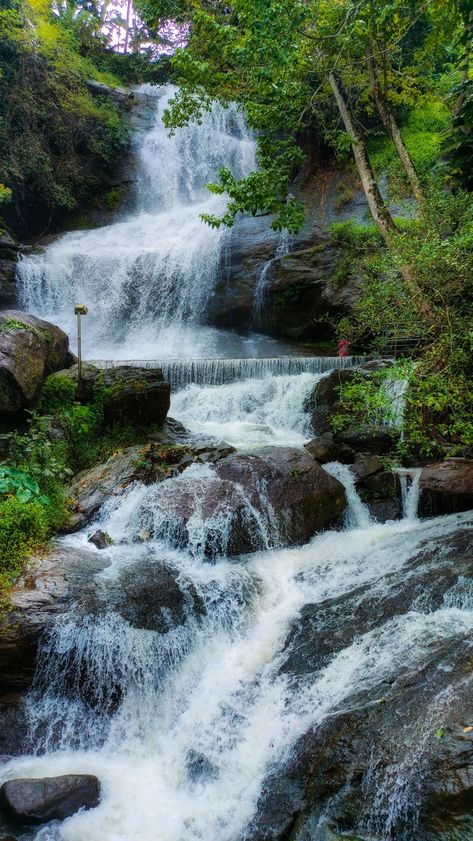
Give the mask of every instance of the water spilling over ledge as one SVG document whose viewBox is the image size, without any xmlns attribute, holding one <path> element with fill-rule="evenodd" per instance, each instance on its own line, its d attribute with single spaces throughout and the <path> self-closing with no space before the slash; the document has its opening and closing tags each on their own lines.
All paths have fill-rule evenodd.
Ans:
<svg viewBox="0 0 473 841">
<path fill-rule="evenodd" d="M 268 376 L 293 376 L 305 373 L 318 374 L 327 373 L 334 369 L 354 366 L 364 361 L 364 357 L 348 357 L 344 358 L 325 356 L 283 356 L 267 358 L 240 358 L 236 359 L 226 358 L 155 360 L 127 360 L 126 365 L 149 368 L 162 368 L 165 379 L 170 382 L 173 390 L 177 390 L 191 384 L 213 386 L 251 379 L 261 379 Z M 92 364 L 105 369 L 124 363 L 112 360 L 91 360 Z"/>
</svg>

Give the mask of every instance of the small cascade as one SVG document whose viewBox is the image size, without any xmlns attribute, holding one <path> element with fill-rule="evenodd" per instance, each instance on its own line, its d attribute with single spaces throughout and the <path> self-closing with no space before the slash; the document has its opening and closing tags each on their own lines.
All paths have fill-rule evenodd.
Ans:
<svg viewBox="0 0 473 841">
<path fill-rule="evenodd" d="M 253 317 L 256 323 L 261 323 L 264 313 L 267 292 L 271 279 L 272 270 L 276 261 L 290 252 L 292 237 L 286 229 L 280 232 L 279 240 L 274 257 L 265 262 L 258 277 L 254 293 L 253 312 Z"/>
<path fill-rule="evenodd" d="M 390 380 L 388 379 L 385 386 L 386 395 L 388 399 L 388 413 L 385 421 L 385 425 L 393 427 L 397 429 L 401 429 L 403 425 L 406 396 L 408 385 L 408 380 L 397 378 Z"/>
<path fill-rule="evenodd" d="M 164 378 L 171 383 L 174 392 L 191 384 L 210 386 L 220 385 L 244 380 L 261 379 L 267 376 L 292 376 L 304 373 L 317 374 L 327 373 L 336 368 L 344 368 L 359 364 L 364 361 L 364 357 L 339 357 L 281 356 L 268 358 L 217 358 L 195 359 L 143 359 L 127 360 L 126 364 L 138 367 L 153 368 L 158 367 L 163 370 Z M 91 363 L 105 369 L 117 366 L 119 362 L 110 360 L 106 361 L 95 359 Z"/>
<path fill-rule="evenodd" d="M 344 465 L 338 462 L 333 462 L 324 465 L 324 469 L 344 485 L 346 493 L 348 505 L 345 515 L 345 524 L 347 528 L 367 528 L 373 523 L 368 507 L 361 500 L 356 490 L 355 483 L 355 477 L 348 465 Z"/>
<path fill-rule="evenodd" d="M 401 488 L 403 511 L 403 516 L 407 521 L 414 522 L 417 518 L 420 494 L 420 480 L 422 468 L 397 468 L 395 471 L 399 477 Z"/>
<path fill-rule="evenodd" d="M 230 445 L 244 449 L 267 445 L 302 446 L 312 435 L 311 420 L 306 408 L 315 385 L 325 374 L 308 372 L 297 374 L 281 374 L 277 376 L 268 373 L 260 378 L 235 381 L 220 385 L 191 385 L 177 392 L 172 398 L 171 412 L 182 421 L 189 430 L 197 434 L 223 439 Z"/>
</svg>

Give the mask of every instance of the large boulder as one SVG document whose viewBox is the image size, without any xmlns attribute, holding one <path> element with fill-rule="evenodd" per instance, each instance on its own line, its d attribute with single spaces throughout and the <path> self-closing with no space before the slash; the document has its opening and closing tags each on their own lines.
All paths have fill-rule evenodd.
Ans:
<svg viewBox="0 0 473 841">
<path fill-rule="evenodd" d="M 338 461 L 344 464 L 351 464 L 355 459 L 355 452 L 351 447 L 344 443 L 330 432 L 326 432 L 321 435 L 316 437 L 305 444 L 305 448 L 315 460 L 321 464 L 325 464 L 334 461 Z"/>
<path fill-rule="evenodd" d="M 307 401 L 306 409 L 311 415 L 313 431 L 319 436 L 332 430 L 332 417 L 340 411 L 340 388 L 362 377 L 368 378 L 373 374 L 392 365 L 393 359 L 378 359 L 366 361 L 359 365 L 347 368 L 335 369 L 318 381 Z M 370 446 L 369 440 L 371 427 L 364 427 L 363 434 L 358 433 L 360 440 L 356 440 L 355 431 L 347 432 L 347 438 L 346 443 L 359 451 L 378 451 Z M 354 437 L 353 442 L 347 439 Z"/>
<path fill-rule="evenodd" d="M 332 419 L 334 415 L 338 410 L 340 406 L 340 390 L 342 386 L 353 381 L 359 372 L 359 368 L 342 368 L 334 370 L 320 380 L 315 386 L 307 402 L 306 408 L 311 414 L 312 427 L 317 436 L 331 431 L 332 427 Z"/>
<path fill-rule="evenodd" d="M 229 455 L 235 449 L 225 444 L 202 442 L 190 440 L 184 428 L 172 419 L 165 422 L 161 431 L 152 435 L 147 443 L 126 448 L 114 454 L 104 463 L 81 472 L 73 480 L 68 491 L 68 496 L 73 500 L 74 510 L 64 531 L 72 532 L 82 528 L 98 511 L 109 498 L 120 495 L 134 482 L 140 481 L 146 484 L 156 483 L 174 476 L 182 472 L 192 463 L 211 463 Z"/>
<path fill-rule="evenodd" d="M 5 782 L 0 789 L 0 807 L 6 816 L 22 824 L 40 824 L 55 820 L 62 820 L 74 814 L 80 809 L 91 809 L 99 805 L 100 799 L 100 782 L 94 775 L 71 775 L 57 777 L 34 779 L 16 779 Z"/>
<path fill-rule="evenodd" d="M 50 374 L 66 366 L 68 360 L 69 344 L 67 335 L 56 326 L 21 311 L 8 310 L 0 313 L 0 415 L 13 415 L 33 406 L 39 396 L 45 378 Z"/>
<path fill-rule="evenodd" d="M 170 481 L 151 489 L 139 518 L 152 536 L 165 535 L 178 546 L 186 547 L 213 558 L 222 555 L 233 555 L 255 551 L 273 546 L 287 546 L 305 543 L 318 531 L 335 522 L 346 505 L 345 493 L 342 485 L 327 473 L 307 454 L 297 449 L 278 447 L 266 447 L 246 455 L 234 454 L 196 473 L 193 469 Z"/>
<path fill-rule="evenodd" d="M 3 616 L 0 631 L 0 698 L 8 693 L 22 691 L 30 686 L 35 670 L 38 641 L 42 633 L 52 627 L 59 616 L 70 608 L 71 604 L 83 591 L 86 584 L 94 575 L 108 565 L 108 559 L 98 552 L 57 546 L 29 560 L 22 575 L 13 588 L 9 596 L 9 611 Z"/>
<path fill-rule="evenodd" d="M 473 509 L 473 459 L 451 459 L 444 462 L 428 465 L 422 471 L 420 479 L 420 496 L 419 511 L 422 516 L 435 516 Z"/>
<path fill-rule="evenodd" d="M 76 399 L 83 403 L 93 402 L 100 394 L 103 404 L 104 418 L 107 423 L 131 424 L 143 427 L 153 424 L 162 425 L 166 419 L 170 404 L 171 387 L 169 383 L 164 381 L 162 368 L 144 368 L 133 366 L 121 366 L 103 370 L 88 364 L 83 366 L 81 377 L 78 381 L 78 369 L 76 364 L 67 370 L 58 372 L 56 376 L 67 376 L 77 383 Z"/>
<path fill-rule="evenodd" d="M 363 225 L 366 221 L 366 198 L 350 173 L 331 167 L 325 170 L 319 149 L 314 147 L 313 138 L 301 137 L 305 151 L 306 163 L 297 180 L 296 191 L 303 201 L 306 212 L 305 224 L 296 236 L 285 236 L 271 229 L 268 216 L 248 217 L 238 220 L 229 237 L 221 268 L 221 280 L 214 291 L 210 305 L 212 321 L 219 325 L 247 329 L 252 322 L 272 334 L 298 341 L 317 342 L 325 338 L 334 339 L 333 322 L 350 312 L 359 295 L 359 280 L 349 262 L 343 245 L 335 243 L 321 232 L 327 230 L 333 221 L 355 220 Z"/>
</svg>

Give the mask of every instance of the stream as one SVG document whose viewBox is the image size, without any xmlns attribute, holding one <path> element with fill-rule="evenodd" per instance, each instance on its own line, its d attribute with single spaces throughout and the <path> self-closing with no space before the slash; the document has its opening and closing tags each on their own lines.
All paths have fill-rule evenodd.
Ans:
<svg viewBox="0 0 473 841">
<path fill-rule="evenodd" d="M 104 505 L 91 525 L 76 535 L 61 538 L 61 545 L 92 549 L 87 537 L 98 527 L 112 536 L 115 544 L 100 553 L 106 561 L 75 606 L 41 642 L 37 674 L 27 702 L 30 753 L 0 766 L 0 780 L 77 773 L 97 774 L 103 788 L 100 806 L 18 837 L 43 841 L 329 841 L 328 821 L 344 812 L 343 799 L 355 785 L 355 775 L 334 794 L 314 795 L 316 806 L 297 827 L 279 822 L 298 775 L 284 776 L 308 734 L 322 734 L 333 719 L 367 709 L 430 668 L 444 681 L 431 695 L 422 725 L 412 718 L 407 745 L 392 724 L 391 760 L 381 743 L 370 742 L 364 793 L 369 815 L 358 798 L 352 823 L 361 838 L 402 841 L 472 838 L 460 825 L 459 834 L 417 832 L 421 795 L 419 785 L 426 738 L 443 726 L 459 684 L 471 692 L 471 671 L 458 680 L 447 653 L 472 648 L 473 589 L 469 575 L 445 573 L 445 548 L 457 534 L 473 534 L 473 512 L 422 521 L 417 516 L 419 489 L 416 471 L 402 474 L 403 518 L 378 524 L 356 493 L 350 468 L 333 462 L 324 468 L 345 486 L 348 504 L 343 520 L 299 547 L 286 548 L 263 484 L 258 484 L 259 511 L 242 488 L 237 488 L 245 515 L 257 531 L 259 551 L 227 558 L 225 540 L 233 512 L 222 507 L 209 519 L 199 507 L 202 489 L 215 479 L 213 464 L 191 464 L 180 475 L 152 486 L 136 482 Z M 218 211 L 220 198 L 206 195 L 203 186 L 224 163 L 241 175 L 253 167 L 254 144 L 238 112 L 216 108 L 198 125 L 168 138 L 159 119 L 172 91 L 166 88 L 156 91 L 156 125 L 139 141 L 140 175 L 134 213 L 103 229 L 67 234 L 39 255 L 24 258 L 20 270 L 23 306 L 73 332 L 72 307 L 77 298 L 92 308 L 85 330 L 87 355 L 106 365 L 120 360 L 160 360 L 173 386 L 171 414 L 199 440 L 224 441 L 244 454 L 265 446 L 301 448 L 313 435 L 307 401 L 317 382 L 335 367 L 357 361 L 290 356 L 290 348 L 260 335 L 241 337 L 206 326 L 205 315 L 225 246 L 226 233 L 203 226 L 197 214 Z M 173 576 L 180 590 L 181 618 L 153 601 L 162 571 Z M 194 501 L 185 547 L 168 506 L 182 497 Z M 202 548 L 214 540 L 211 558 Z"/>
</svg>

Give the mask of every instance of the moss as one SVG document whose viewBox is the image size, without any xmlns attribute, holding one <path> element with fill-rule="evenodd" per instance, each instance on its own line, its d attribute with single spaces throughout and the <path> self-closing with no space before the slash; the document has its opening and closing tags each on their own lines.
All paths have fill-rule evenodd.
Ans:
<svg viewBox="0 0 473 841">
<path fill-rule="evenodd" d="M 8 319 L 0 325 L 0 333 L 4 333 L 16 331 L 16 330 L 29 332 L 44 340 L 46 337 L 45 332 L 32 325 L 17 319 Z"/>
</svg>

